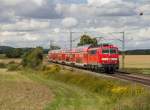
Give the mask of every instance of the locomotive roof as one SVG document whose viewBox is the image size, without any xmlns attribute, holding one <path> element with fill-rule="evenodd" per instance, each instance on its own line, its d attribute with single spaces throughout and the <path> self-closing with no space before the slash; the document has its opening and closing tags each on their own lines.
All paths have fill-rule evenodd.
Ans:
<svg viewBox="0 0 150 110">
<path fill-rule="evenodd" d="M 51 50 L 50 52 L 55 53 L 62 52 L 60 53 L 67 52 L 67 53 L 74 52 L 85 52 L 89 50 L 87 49 L 90 49 L 102 47 L 117 47 L 111 44 L 100 44 L 96 46 L 88 45 L 80 46 L 76 48 L 71 49 L 73 50 L 67 49 L 63 49 L 55 50 Z"/>
<path fill-rule="evenodd" d="M 77 52 L 82 52 L 80 51 L 85 52 L 89 49 L 91 49 L 103 47 L 116 47 L 114 45 L 110 44 L 99 44 L 101 45 L 94 46 L 90 45 L 86 45 L 78 47 L 74 50 Z"/>
<path fill-rule="evenodd" d="M 80 46 L 76 48 L 75 49 L 76 52 L 82 52 L 80 51 L 84 52 L 88 50 L 91 46 L 92 45 L 83 45 L 85 46 Z"/>
</svg>

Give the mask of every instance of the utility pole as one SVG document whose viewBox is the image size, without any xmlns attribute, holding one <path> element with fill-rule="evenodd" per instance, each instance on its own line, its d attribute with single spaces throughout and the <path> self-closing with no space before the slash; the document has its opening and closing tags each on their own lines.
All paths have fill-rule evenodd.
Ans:
<svg viewBox="0 0 150 110">
<path fill-rule="evenodd" d="M 125 67 L 125 32 L 122 32 L 123 36 L 122 37 L 122 69 L 126 68 Z"/>
<path fill-rule="evenodd" d="M 50 41 L 50 50 L 52 50 L 52 45 L 53 41 L 51 39 Z"/>
<path fill-rule="evenodd" d="M 70 31 L 70 50 L 72 50 L 72 33 L 74 33 Z"/>
</svg>

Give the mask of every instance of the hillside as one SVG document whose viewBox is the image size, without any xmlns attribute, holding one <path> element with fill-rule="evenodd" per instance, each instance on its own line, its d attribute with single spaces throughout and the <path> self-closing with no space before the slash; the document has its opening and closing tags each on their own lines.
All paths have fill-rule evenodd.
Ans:
<svg viewBox="0 0 150 110">
<path fill-rule="evenodd" d="M 135 50 L 127 50 L 126 53 L 128 55 L 150 55 L 150 49 L 139 49 Z"/>
<path fill-rule="evenodd" d="M 128 55 L 150 55 L 150 49 L 139 49 L 135 50 L 127 50 L 126 53 Z M 8 51 L 15 48 L 8 46 L 0 46 L 0 54 L 3 54 Z M 27 51 L 33 48 L 20 48 L 24 51 Z M 49 50 L 50 49 L 44 49 L 44 54 L 47 54 Z"/>
<path fill-rule="evenodd" d="M 7 46 L 0 46 L 0 54 L 2 54 L 11 49 L 13 49 L 13 47 Z"/>
</svg>

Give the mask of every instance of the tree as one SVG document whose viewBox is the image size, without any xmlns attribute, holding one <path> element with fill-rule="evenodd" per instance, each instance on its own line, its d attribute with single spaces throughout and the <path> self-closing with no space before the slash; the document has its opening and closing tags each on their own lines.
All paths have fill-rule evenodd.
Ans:
<svg viewBox="0 0 150 110">
<path fill-rule="evenodd" d="M 7 54 L 5 55 L 9 58 L 20 58 L 23 54 L 23 52 L 21 48 L 10 48 L 12 49 L 8 49 L 5 54 Z"/>
<path fill-rule="evenodd" d="M 43 59 L 43 49 L 40 47 L 36 47 L 38 48 L 35 48 L 28 52 L 23 55 L 22 64 L 24 67 L 28 67 L 34 69 L 35 69 L 42 65 Z"/>
<path fill-rule="evenodd" d="M 50 50 L 54 50 L 61 49 L 60 47 L 55 45 L 51 45 L 50 48 Z"/>
<path fill-rule="evenodd" d="M 82 35 L 80 39 L 80 43 L 79 41 L 78 46 L 86 45 L 87 44 L 91 44 L 95 46 L 97 45 L 97 39 L 96 38 L 92 38 L 88 35 Z"/>
</svg>

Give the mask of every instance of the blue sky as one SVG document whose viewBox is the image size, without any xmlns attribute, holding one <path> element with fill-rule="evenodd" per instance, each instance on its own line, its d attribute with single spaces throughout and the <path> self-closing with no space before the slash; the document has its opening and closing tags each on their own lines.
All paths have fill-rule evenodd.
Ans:
<svg viewBox="0 0 150 110">
<path fill-rule="evenodd" d="M 97 37 L 101 36 L 105 37 L 102 42 L 111 42 L 117 45 L 121 48 L 121 43 L 114 39 L 122 38 L 122 34 L 115 34 L 110 32 L 116 32 L 125 31 L 126 41 L 126 49 L 135 49 L 150 48 L 150 9 L 150 0 L 32 0 L 28 1 L 24 0 L 0 0 L 0 45 L 7 45 L 17 47 L 29 47 L 42 46 L 48 49 L 50 40 L 56 41 L 53 43 L 60 46 L 63 48 L 69 48 L 69 36 L 68 32 L 71 31 L 81 32 L 79 33 L 74 33 L 73 36 L 74 39 L 78 39 L 74 43 L 74 48 L 77 42 L 79 41 L 79 37 L 85 32 L 93 37 Z M 138 16 L 142 12 L 145 14 L 142 16 Z"/>
</svg>

